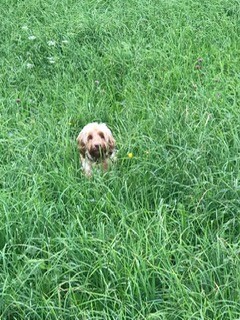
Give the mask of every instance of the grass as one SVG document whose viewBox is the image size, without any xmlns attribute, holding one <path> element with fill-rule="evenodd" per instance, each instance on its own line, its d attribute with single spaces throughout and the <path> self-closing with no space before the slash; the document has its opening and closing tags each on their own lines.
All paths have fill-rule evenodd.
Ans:
<svg viewBox="0 0 240 320">
<path fill-rule="evenodd" d="M 0 149 L 0 294 L 0 319 L 164 319 L 236 320 L 240 318 L 240 241 L 239 237 L 240 177 L 240 118 L 239 113 L 240 13 L 238 0 L 205 1 L 167 0 L 118 1 L 96 0 L 27 1 L 1 0 L 0 75 Z M 118 146 L 118 162 L 112 170 L 104 174 L 96 173 L 90 181 L 84 177 L 80 168 L 76 146 L 76 137 L 82 126 L 91 121 L 102 121 L 107 123 L 114 133 Z M 133 158 L 128 158 L 128 152 L 133 153 Z"/>
</svg>

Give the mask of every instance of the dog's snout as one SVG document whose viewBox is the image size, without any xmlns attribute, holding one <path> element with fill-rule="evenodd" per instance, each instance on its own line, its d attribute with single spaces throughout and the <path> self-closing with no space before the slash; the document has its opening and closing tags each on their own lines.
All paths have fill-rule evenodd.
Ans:
<svg viewBox="0 0 240 320">
<path fill-rule="evenodd" d="M 96 149 L 100 148 L 100 144 L 96 143 L 98 144 L 94 144 L 94 148 Z"/>
</svg>

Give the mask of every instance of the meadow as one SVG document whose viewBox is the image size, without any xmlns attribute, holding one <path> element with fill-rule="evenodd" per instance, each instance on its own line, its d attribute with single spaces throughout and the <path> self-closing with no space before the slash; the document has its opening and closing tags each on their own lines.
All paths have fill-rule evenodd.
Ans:
<svg viewBox="0 0 240 320">
<path fill-rule="evenodd" d="M 80 319 L 153 320 L 240 320 L 240 116 L 239 108 L 240 78 L 240 5 L 238 0 L 128 0 L 1 0 L 0 19 L 0 286 L 0 320 Z M 106 122 L 113 132 L 118 146 L 118 162 L 108 173 L 96 172 L 91 180 L 82 175 L 76 143 L 76 138 L 83 125 L 93 121 Z"/>
</svg>

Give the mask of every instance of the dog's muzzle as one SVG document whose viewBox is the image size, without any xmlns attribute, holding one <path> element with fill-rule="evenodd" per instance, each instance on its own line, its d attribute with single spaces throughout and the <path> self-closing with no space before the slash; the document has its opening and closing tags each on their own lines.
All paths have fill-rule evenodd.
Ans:
<svg viewBox="0 0 240 320">
<path fill-rule="evenodd" d="M 106 158 L 106 150 L 99 145 L 97 145 L 92 148 L 91 149 L 87 154 L 89 160 L 96 162 L 100 160 L 102 160 Z"/>
</svg>

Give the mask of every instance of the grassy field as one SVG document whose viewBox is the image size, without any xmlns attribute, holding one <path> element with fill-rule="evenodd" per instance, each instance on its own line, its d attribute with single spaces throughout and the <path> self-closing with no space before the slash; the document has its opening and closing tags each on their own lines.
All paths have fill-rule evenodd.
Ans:
<svg viewBox="0 0 240 320">
<path fill-rule="evenodd" d="M 0 128 L 0 320 L 47 319 L 185 320 L 240 320 L 240 152 L 240 5 L 238 0 L 131 0 L 127 1 L 107 0 L 1 0 L 0 21 Z M 113 132 L 118 146 L 118 163 L 109 172 L 102 174 L 97 172 L 91 180 L 84 178 L 80 167 L 76 145 L 76 138 L 83 125 L 93 121 L 106 122 Z"/>
</svg>

